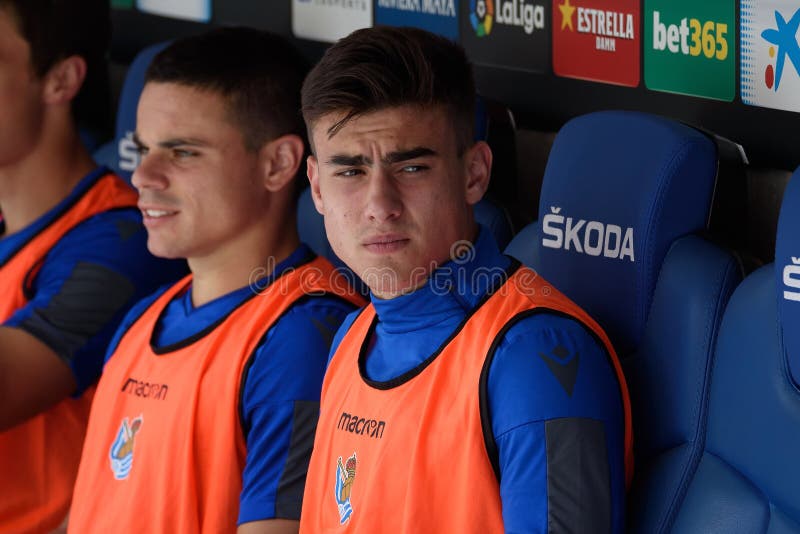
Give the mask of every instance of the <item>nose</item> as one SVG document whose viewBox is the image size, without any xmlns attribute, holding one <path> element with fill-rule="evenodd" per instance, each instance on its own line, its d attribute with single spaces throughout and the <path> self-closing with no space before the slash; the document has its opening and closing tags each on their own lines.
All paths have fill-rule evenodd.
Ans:
<svg viewBox="0 0 800 534">
<path fill-rule="evenodd" d="M 396 182 L 386 171 L 377 165 L 369 182 L 365 215 L 372 221 L 381 222 L 395 219 L 399 217 L 402 212 L 402 198 Z"/>
<path fill-rule="evenodd" d="M 132 174 L 131 184 L 139 191 L 146 189 L 159 190 L 167 189 L 168 181 L 162 170 L 156 155 L 150 154 L 146 154 L 141 156 L 139 164 Z"/>
</svg>

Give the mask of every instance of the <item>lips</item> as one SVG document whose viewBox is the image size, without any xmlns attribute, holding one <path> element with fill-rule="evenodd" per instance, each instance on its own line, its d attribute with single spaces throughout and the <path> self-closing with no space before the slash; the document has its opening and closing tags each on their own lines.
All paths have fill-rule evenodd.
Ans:
<svg viewBox="0 0 800 534">
<path fill-rule="evenodd" d="M 149 209 L 145 209 L 147 210 L 142 210 L 143 214 L 147 217 L 154 218 L 159 218 L 167 216 L 176 214 L 177 212 L 173 211 L 161 210 Z"/>
<path fill-rule="evenodd" d="M 143 205 L 139 204 L 139 208 L 142 214 L 144 223 L 147 226 L 151 226 L 168 220 L 179 213 L 177 210 L 167 208 L 163 206 Z"/>
<path fill-rule="evenodd" d="M 388 253 L 397 251 L 403 248 L 409 243 L 409 239 L 403 236 L 391 234 L 371 237 L 363 241 L 363 246 L 368 250 L 375 253 Z"/>
</svg>

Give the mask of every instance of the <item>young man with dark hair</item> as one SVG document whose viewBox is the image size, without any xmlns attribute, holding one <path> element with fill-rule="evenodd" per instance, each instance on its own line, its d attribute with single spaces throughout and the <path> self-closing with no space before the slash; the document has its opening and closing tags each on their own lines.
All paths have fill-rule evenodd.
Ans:
<svg viewBox="0 0 800 534">
<path fill-rule="evenodd" d="M 334 341 L 321 399 L 321 413 L 307 481 L 301 528 L 302 532 L 622 532 L 626 473 L 631 471 L 631 435 L 627 391 L 614 351 L 600 327 L 583 311 L 530 270 L 500 253 L 488 230 L 477 228 L 471 208 L 486 191 L 493 156 L 485 142 L 472 142 L 474 86 L 470 65 L 459 45 L 417 29 L 378 27 L 357 31 L 332 46 L 305 80 L 301 97 L 313 150 L 307 166 L 315 205 L 323 215 L 331 247 L 371 288 L 371 305 L 347 318 Z"/>
<path fill-rule="evenodd" d="M 234 532 L 296 532 L 318 411 L 318 398 L 330 343 L 337 326 L 361 301 L 327 261 L 299 242 L 296 226 L 294 181 L 305 153 L 298 95 L 305 70 L 305 62 L 284 39 L 252 29 L 229 28 L 175 41 L 152 60 L 139 104 L 135 137 L 143 158 L 133 176 L 149 235 L 148 246 L 156 256 L 187 258 L 192 275 L 135 306 L 113 340 L 91 413 L 69 524 L 72 533 L 148 530 L 158 532 Z"/>
<path fill-rule="evenodd" d="M 109 9 L 107 1 L 0 0 L 0 245 L 0 533 L 48 532 L 62 523 L 68 511 L 95 382 L 100 372 L 107 344 L 129 307 L 163 283 L 176 280 L 186 270 L 183 264 L 158 260 L 149 254 L 135 192 L 119 178 L 95 164 L 79 137 L 78 123 L 101 127 L 107 101 L 87 101 L 87 94 L 104 94 L 105 58 L 109 37 Z"/>
</svg>

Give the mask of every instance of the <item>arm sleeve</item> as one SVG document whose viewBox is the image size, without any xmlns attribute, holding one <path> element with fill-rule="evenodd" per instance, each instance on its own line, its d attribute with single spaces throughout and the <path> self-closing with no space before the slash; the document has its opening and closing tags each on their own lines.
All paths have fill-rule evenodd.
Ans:
<svg viewBox="0 0 800 534">
<path fill-rule="evenodd" d="M 574 320 L 547 314 L 540 314 L 525 319 L 510 329 L 498 348 L 490 367 L 487 388 L 492 431 L 497 447 L 504 523 L 506 532 L 622 532 L 624 514 L 623 409 L 617 380 L 605 349 L 583 326 Z"/>
<path fill-rule="evenodd" d="M 147 236 L 136 212 L 131 210 L 118 210 L 97 215 L 73 229 L 48 253 L 34 281 L 31 298 L 25 306 L 14 313 L 3 325 L 23 329 L 50 347 L 71 369 L 78 385 L 75 395 L 79 395 L 98 378 L 107 346 L 118 325 L 131 305 L 166 281 L 177 278 L 183 271 L 183 264 L 156 259 L 146 249 Z"/>
<path fill-rule="evenodd" d="M 354 308 L 349 304 L 322 297 L 310 299 L 295 306 L 268 332 L 264 342 L 256 353 L 245 380 L 243 407 L 247 452 L 240 503 L 238 524 L 274 518 L 299 519 L 305 483 L 319 412 L 319 398 L 329 350 L 334 334 L 344 318 Z"/>
</svg>

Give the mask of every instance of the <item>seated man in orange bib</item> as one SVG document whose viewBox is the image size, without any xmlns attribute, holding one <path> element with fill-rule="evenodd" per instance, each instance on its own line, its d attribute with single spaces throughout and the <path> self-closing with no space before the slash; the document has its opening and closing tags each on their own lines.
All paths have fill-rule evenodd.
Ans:
<svg viewBox="0 0 800 534">
<path fill-rule="evenodd" d="M 501 254 L 488 229 L 477 227 L 471 208 L 487 190 L 492 160 L 488 145 L 473 140 L 475 92 L 471 68 L 461 47 L 443 38 L 415 29 L 378 27 L 355 32 L 332 46 L 305 80 L 301 100 L 314 155 L 307 160 L 312 196 L 334 251 L 371 289 L 371 305 L 347 318 L 335 340 L 323 387 L 320 419 L 306 485 L 301 532 L 425 533 L 552 532 L 622 532 L 624 525 L 625 472 L 631 468 L 631 435 L 626 385 L 613 349 L 601 328 L 582 310 L 530 270 Z"/>
<path fill-rule="evenodd" d="M 315 256 L 297 237 L 295 209 L 298 171 L 304 156 L 303 126 L 299 111 L 299 90 L 305 71 L 303 58 L 281 38 L 252 29 L 227 28 L 173 42 L 155 57 L 148 70 L 137 113 L 136 139 L 143 158 L 133 177 L 149 236 L 148 247 L 157 256 L 187 259 L 192 275 L 139 303 L 127 317 L 112 344 L 92 409 L 68 528 L 74 533 L 149 530 L 153 532 L 235 532 L 291 532 L 297 530 L 306 472 L 318 413 L 318 399 L 330 342 L 338 325 L 361 301 L 326 260 Z"/>
<path fill-rule="evenodd" d="M 106 58 L 110 29 L 108 0 L 0 0 L 0 247 L 0 533 L 26 534 L 50 531 L 62 524 L 69 509 L 93 392 L 109 341 L 131 305 L 163 284 L 185 275 L 185 263 L 157 259 L 148 252 L 136 192 L 124 181 L 94 162 L 80 133 L 107 130 L 109 114 Z"/>
</svg>

